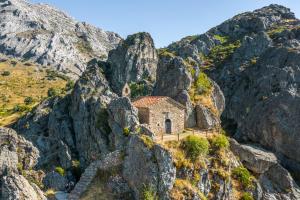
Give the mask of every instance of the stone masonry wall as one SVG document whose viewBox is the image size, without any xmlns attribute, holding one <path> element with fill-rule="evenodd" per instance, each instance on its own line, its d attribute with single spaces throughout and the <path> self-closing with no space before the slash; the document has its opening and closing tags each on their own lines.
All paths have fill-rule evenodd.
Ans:
<svg viewBox="0 0 300 200">
<path fill-rule="evenodd" d="M 182 132 L 184 129 L 185 112 L 184 109 L 179 108 L 173 104 L 167 101 L 161 101 L 161 102 L 149 108 L 149 126 L 151 130 L 152 131 L 158 136 L 165 132 L 165 120 L 170 118 L 171 122 L 171 130 L 172 134 L 176 134 Z"/>
</svg>

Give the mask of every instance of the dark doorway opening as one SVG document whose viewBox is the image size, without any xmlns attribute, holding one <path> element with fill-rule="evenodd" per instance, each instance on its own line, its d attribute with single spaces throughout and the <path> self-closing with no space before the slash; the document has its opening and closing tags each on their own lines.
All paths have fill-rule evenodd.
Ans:
<svg viewBox="0 0 300 200">
<path fill-rule="evenodd" d="M 172 132 L 172 123 L 170 119 L 166 119 L 165 122 L 165 131 L 167 134 L 171 134 Z"/>
</svg>

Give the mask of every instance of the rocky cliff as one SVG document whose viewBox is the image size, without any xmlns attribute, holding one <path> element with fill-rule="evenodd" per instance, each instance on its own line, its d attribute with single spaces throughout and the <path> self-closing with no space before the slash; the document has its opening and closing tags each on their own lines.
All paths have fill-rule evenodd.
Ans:
<svg viewBox="0 0 300 200">
<path fill-rule="evenodd" d="M 86 64 L 90 59 L 95 58 L 106 59 L 109 51 L 117 46 L 122 39 L 117 34 L 100 29 L 85 23 L 78 22 L 66 14 L 48 5 L 42 4 L 32 4 L 24 0 L 2 0 L 0 3 L 0 24 L 1 28 L 0 35 L 0 53 L 24 59 L 33 61 L 46 66 L 50 66 L 73 77 L 78 77 L 86 69 Z"/>
<path fill-rule="evenodd" d="M 299 71 L 300 42 L 299 33 L 300 22 L 289 9 L 278 5 L 271 5 L 261 9 L 237 15 L 202 35 L 187 37 L 178 42 L 171 44 L 167 50 L 187 60 L 193 60 L 211 78 L 218 83 L 225 96 L 226 106 L 222 116 L 224 124 L 238 141 L 259 143 L 266 148 L 274 151 L 280 158 L 284 166 L 293 171 L 296 176 L 299 171 L 299 156 L 297 152 L 299 137 L 297 132 L 300 123 L 299 112 Z"/>
</svg>

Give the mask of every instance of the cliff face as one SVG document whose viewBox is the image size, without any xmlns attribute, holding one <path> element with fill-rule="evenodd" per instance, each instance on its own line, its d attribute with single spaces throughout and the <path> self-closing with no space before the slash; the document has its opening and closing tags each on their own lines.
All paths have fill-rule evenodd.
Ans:
<svg viewBox="0 0 300 200">
<path fill-rule="evenodd" d="M 299 137 L 298 131 L 300 122 L 299 111 L 300 100 L 299 95 L 299 77 L 300 35 L 300 22 L 289 9 L 275 4 L 252 12 L 237 15 L 202 35 L 188 37 L 170 45 L 167 50 L 185 59 L 191 59 L 207 74 L 218 83 L 225 96 L 226 106 L 222 116 L 224 123 L 238 141 L 257 143 L 275 152 L 281 158 L 282 164 L 296 173 L 299 172 L 299 156 L 297 152 Z"/>
<path fill-rule="evenodd" d="M 78 22 L 64 13 L 48 5 L 40 4 L 31 4 L 24 0 L 4 0 L 0 2 L 0 24 L 1 28 L 0 35 L 0 52 L 7 55 L 33 61 L 46 66 L 50 65 L 60 71 L 64 72 L 70 76 L 77 77 L 82 74 L 86 67 L 86 63 L 91 59 L 95 57 L 106 59 L 109 51 L 114 48 L 122 39 L 115 33 L 105 31 L 85 23 Z"/>
</svg>

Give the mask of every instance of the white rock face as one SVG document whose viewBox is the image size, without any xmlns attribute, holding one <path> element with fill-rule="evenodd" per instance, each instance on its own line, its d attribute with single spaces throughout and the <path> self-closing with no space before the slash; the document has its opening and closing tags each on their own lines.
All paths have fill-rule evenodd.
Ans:
<svg viewBox="0 0 300 200">
<path fill-rule="evenodd" d="M 105 59 L 109 51 L 114 48 L 120 42 L 121 38 L 116 34 L 111 32 L 107 32 L 85 23 L 78 22 L 64 13 L 48 5 L 42 4 L 33 4 L 29 3 L 24 0 L 0 0 L 0 52 L 15 57 L 20 57 L 24 59 L 29 59 L 45 66 L 49 65 L 54 67 L 61 71 L 65 72 L 70 76 L 76 77 L 84 71 L 86 63 L 92 58 L 96 58 Z"/>
</svg>

